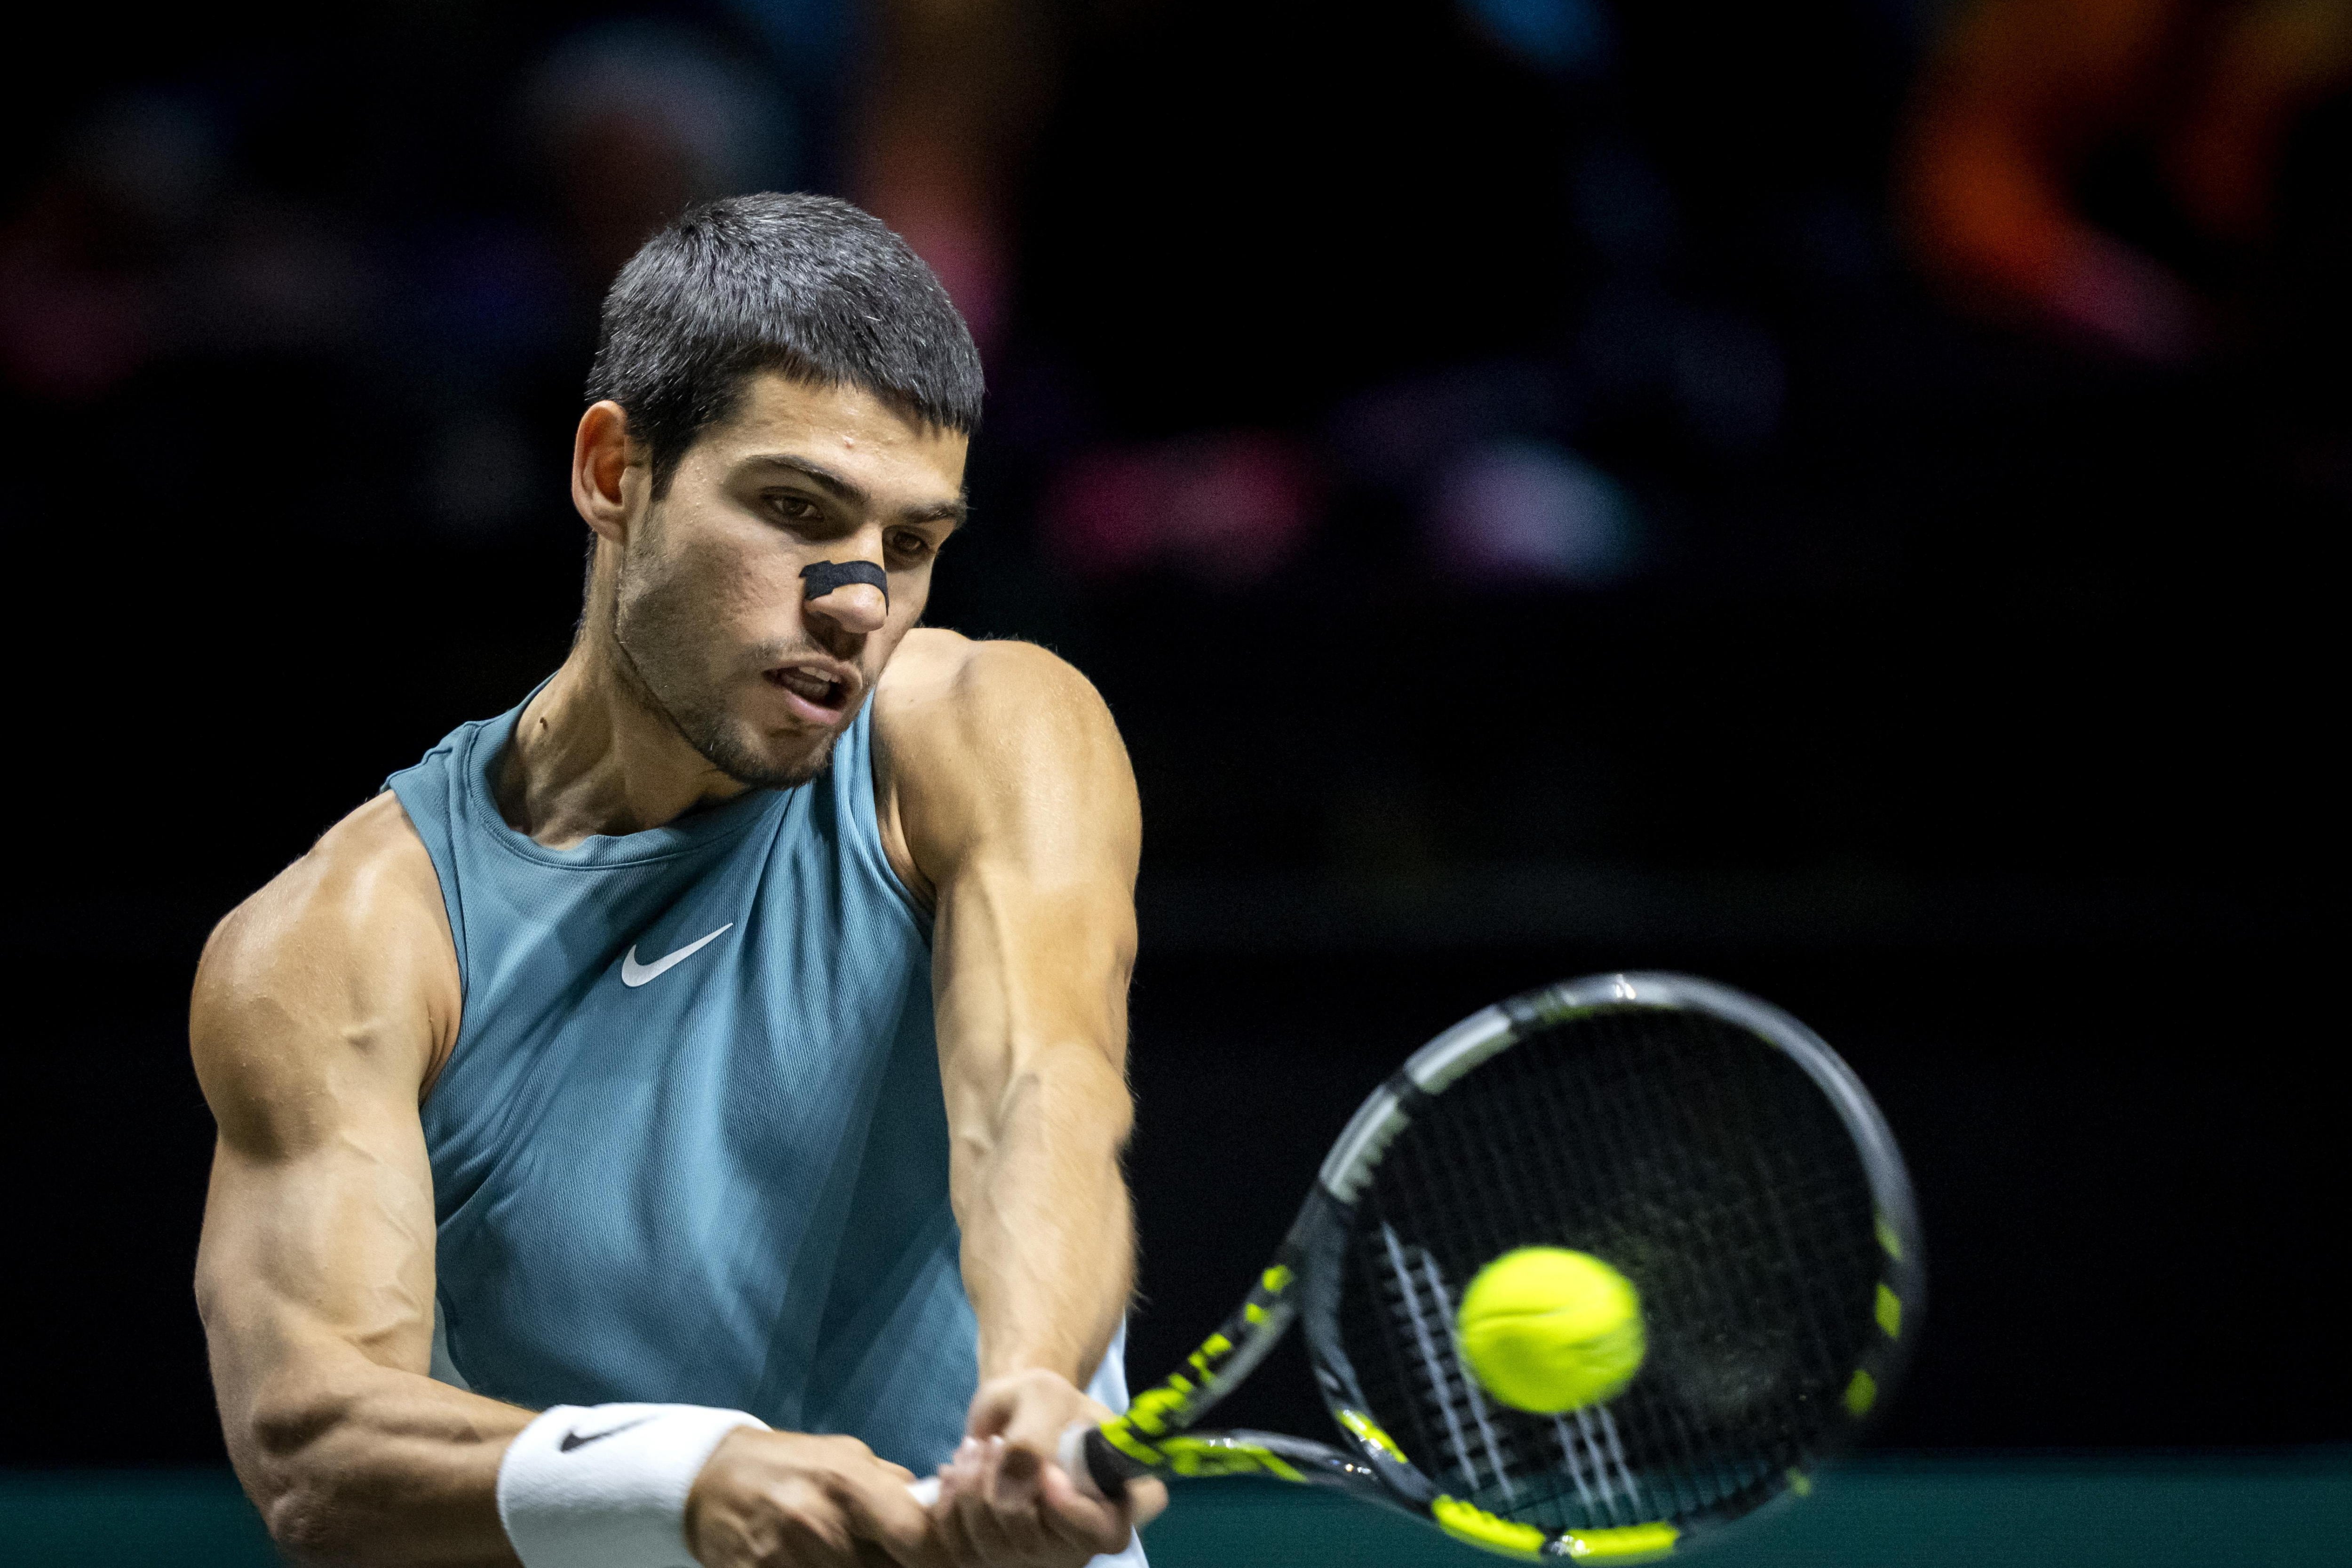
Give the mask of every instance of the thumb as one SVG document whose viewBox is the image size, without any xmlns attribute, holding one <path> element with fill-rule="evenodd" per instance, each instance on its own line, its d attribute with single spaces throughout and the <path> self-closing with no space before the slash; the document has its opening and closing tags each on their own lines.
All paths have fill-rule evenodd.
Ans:
<svg viewBox="0 0 2352 1568">
<path fill-rule="evenodd" d="M 1013 1420 L 1019 1405 L 1017 1390 L 999 1384 L 982 1387 L 976 1394 L 968 1414 L 967 1435 L 982 1439 L 1003 1435 Z"/>
<path fill-rule="evenodd" d="M 1169 1495 L 1166 1483 L 1157 1478 L 1142 1477 L 1129 1480 L 1126 1489 L 1126 1500 L 1134 1526 L 1139 1527 L 1160 1516 L 1168 1508 Z"/>
</svg>

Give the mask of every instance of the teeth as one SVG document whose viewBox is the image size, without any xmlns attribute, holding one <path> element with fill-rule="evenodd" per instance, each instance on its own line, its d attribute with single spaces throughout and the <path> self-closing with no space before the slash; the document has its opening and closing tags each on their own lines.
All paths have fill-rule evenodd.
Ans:
<svg viewBox="0 0 2352 1568">
<path fill-rule="evenodd" d="M 789 689 L 813 701 L 823 702 L 834 694 L 838 683 L 809 670 L 794 668 L 779 672 L 777 679 Z"/>
</svg>

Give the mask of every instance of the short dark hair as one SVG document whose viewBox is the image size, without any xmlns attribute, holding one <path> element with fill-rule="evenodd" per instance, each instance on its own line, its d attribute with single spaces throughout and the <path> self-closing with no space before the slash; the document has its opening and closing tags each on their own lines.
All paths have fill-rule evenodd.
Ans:
<svg viewBox="0 0 2352 1568">
<path fill-rule="evenodd" d="M 970 435 L 979 426 L 984 385 L 980 358 L 965 323 L 930 268 L 882 222 L 845 200 L 804 194 L 763 193 L 726 197 L 691 207 L 648 240 L 622 268 L 603 302 L 598 347 L 586 385 L 589 401 L 614 400 L 628 413 L 632 436 L 649 449 L 655 494 L 661 495 L 693 441 L 732 414 L 747 375 L 772 369 L 824 386 L 860 386 L 930 426 Z"/>
</svg>

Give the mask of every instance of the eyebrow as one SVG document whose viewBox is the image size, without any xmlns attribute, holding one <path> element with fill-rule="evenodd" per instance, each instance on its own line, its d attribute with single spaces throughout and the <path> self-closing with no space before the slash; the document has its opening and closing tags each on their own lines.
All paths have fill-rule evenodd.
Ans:
<svg viewBox="0 0 2352 1568">
<path fill-rule="evenodd" d="M 747 459 L 747 466 L 785 469 L 800 475 L 845 503 L 863 509 L 872 505 L 872 497 L 864 488 L 817 463 L 792 454 L 761 454 Z M 960 526 L 968 520 L 968 501 L 961 490 L 954 499 L 902 509 L 894 520 L 902 522 L 948 521 Z"/>
</svg>

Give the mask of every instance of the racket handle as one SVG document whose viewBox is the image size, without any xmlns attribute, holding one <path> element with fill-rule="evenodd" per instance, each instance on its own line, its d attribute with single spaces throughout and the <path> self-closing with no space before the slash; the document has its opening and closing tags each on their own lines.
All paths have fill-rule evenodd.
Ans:
<svg viewBox="0 0 2352 1568">
<path fill-rule="evenodd" d="M 1099 1500 L 1108 1501 L 1125 1496 L 1125 1479 L 1113 1475 L 1114 1489 L 1107 1492 L 1088 1459 L 1087 1436 L 1098 1429 L 1093 1424 L 1081 1422 L 1066 1428 L 1057 1448 L 1057 1460 L 1081 1491 Z M 919 1505 L 929 1510 L 937 1500 L 941 1484 L 937 1477 L 927 1477 L 909 1482 L 909 1491 Z"/>
<path fill-rule="evenodd" d="M 1080 1491 L 1099 1500 L 1117 1502 L 1125 1500 L 1127 1478 L 1108 1467 L 1099 1467 L 1092 1461 L 1095 1451 L 1108 1447 L 1098 1436 L 1099 1429 L 1094 1423 L 1076 1423 L 1065 1429 L 1057 1449 L 1057 1460 Z"/>
</svg>

